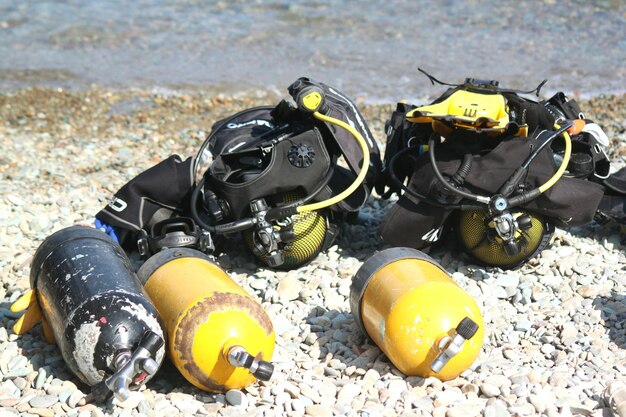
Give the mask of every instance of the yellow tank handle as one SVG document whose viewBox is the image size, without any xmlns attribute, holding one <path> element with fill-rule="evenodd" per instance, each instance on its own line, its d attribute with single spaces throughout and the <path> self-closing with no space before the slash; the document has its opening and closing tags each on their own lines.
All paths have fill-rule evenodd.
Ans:
<svg viewBox="0 0 626 417">
<path fill-rule="evenodd" d="M 571 155 L 571 138 L 568 132 L 564 131 L 562 134 L 564 139 L 565 145 L 565 149 L 562 163 L 558 169 L 555 173 L 552 178 L 551 178 L 539 187 L 539 192 L 543 193 L 553 186 L 557 181 L 561 178 L 565 171 L 569 162 Z M 553 126 L 557 129 L 560 129 L 561 125 L 556 124 Z"/>
<path fill-rule="evenodd" d="M 316 119 L 336 125 L 346 130 L 353 135 L 355 139 L 360 145 L 363 155 L 363 163 L 360 172 L 352 184 L 342 192 L 324 201 L 303 205 L 296 208 L 298 213 L 317 210 L 331 206 L 345 199 L 353 193 L 361 184 L 364 180 L 367 174 L 370 162 L 370 154 L 365 140 L 359 132 L 355 128 L 340 120 L 315 111 L 313 115 Z"/>
</svg>

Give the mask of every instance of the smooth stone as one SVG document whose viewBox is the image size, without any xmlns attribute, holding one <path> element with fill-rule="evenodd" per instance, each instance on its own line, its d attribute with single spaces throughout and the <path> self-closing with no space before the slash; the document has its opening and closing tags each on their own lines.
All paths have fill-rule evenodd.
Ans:
<svg viewBox="0 0 626 417">
<path fill-rule="evenodd" d="M 500 395 L 500 389 L 495 385 L 488 383 L 482 383 L 480 386 L 480 390 L 485 396 L 489 398 L 494 397 Z"/>
<path fill-rule="evenodd" d="M 520 360 L 522 358 L 521 357 L 517 351 L 513 349 L 508 349 L 503 351 L 503 356 L 508 359 L 515 362 Z"/>
<path fill-rule="evenodd" d="M 530 383 L 537 384 L 541 383 L 541 374 L 535 370 L 531 370 L 527 375 Z"/>
<path fill-rule="evenodd" d="M 407 385 L 405 381 L 401 380 L 390 380 L 388 384 L 388 390 L 392 393 L 397 395 L 401 395 L 403 392 L 407 391 Z"/>
<path fill-rule="evenodd" d="M 280 281 L 277 290 L 281 301 L 293 301 L 297 299 L 302 286 L 300 282 L 296 278 L 292 276 L 288 276 Z"/>
<path fill-rule="evenodd" d="M 333 416 L 333 412 L 332 408 L 320 405 L 311 405 L 307 407 L 306 406 L 305 412 L 306 410 L 306 414 L 312 417 L 331 417 Z"/>
<path fill-rule="evenodd" d="M 487 405 L 483 411 L 483 417 L 511 417 L 511 413 L 507 410 L 506 406 L 500 402 L 495 402 L 495 403 Z"/>
<path fill-rule="evenodd" d="M 496 277 L 495 284 L 502 287 L 515 287 L 515 288 L 519 286 L 520 281 L 519 277 L 507 274 L 501 274 Z"/>
<path fill-rule="evenodd" d="M 530 330 L 532 327 L 532 323 L 528 320 L 523 319 L 516 322 L 514 328 L 517 331 L 525 332 Z"/>
<path fill-rule="evenodd" d="M 29 368 L 23 367 L 19 367 L 21 368 L 16 368 L 11 370 L 4 374 L 4 378 L 9 378 L 26 377 L 30 372 Z"/>
<path fill-rule="evenodd" d="M 0 384 L 0 398 L 8 398 L 20 395 L 20 391 L 17 387 L 13 382 L 12 380 L 7 380 Z"/>
<path fill-rule="evenodd" d="M 68 400 L 72 393 L 71 391 L 63 391 L 59 393 L 58 396 L 60 402 L 66 404 Z"/>
<path fill-rule="evenodd" d="M 237 406 L 241 406 L 242 408 L 246 408 L 248 403 L 247 399 L 245 395 L 242 391 L 234 389 L 230 389 L 232 390 L 227 391 L 225 395 L 226 400 L 230 405 Z"/>
<path fill-rule="evenodd" d="M 592 415 L 594 410 L 591 408 L 586 407 L 582 406 L 570 406 L 570 412 L 573 414 L 577 415 L 590 416 Z"/>
<path fill-rule="evenodd" d="M 291 399 L 291 396 L 287 393 L 283 391 L 278 394 L 274 397 L 274 401 L 277 406 L 281 406 L 286 403 Z"/>
<path fill-rule="evenodd" d="M 458 404 L 453 406 L 446 411 L 445 417 L 459 417 L 478 416 L 483 409 L 483 407 L 479 404 L 473 404 Z"/>
<path fill-rule="evenodd" d="M 16 387 L 21 391 L 22 391 L 29 386 L 29 384 L 27 380 L 21 377 L 18 377 L 13 380 L 13 381 Z"/>
<path fill-rule="evenodd" d="M 303 415 L 305 412 L 305 404 L 299 399 L 293 399 L 291 403 L 292 410 L 298 415 Z"/>
<path fill-rule="evenodd" d="M 19 355 L 21 356 L 16 356 L 11 359 L 8 363 L 8 369 L 13 370 L 11 369 L 18 368 L 23 368 L 27 364 L 28 360 L 26 357 Z"/>
<path fill-rule="evenodd" d="M 350 383 L 343 386 L 339 391 L 337 398 L 337 402 L 341 404 L 345 404 L 347 405 L 351 404 L 353 400 L 361 391 L 361 387 L 355 384 Z"/>
<path fill-rule="evenodd" d="M 509 378 L 503 375 L 494 374 L 486 378 L 484 382 L 490 384 L 494 385 L 499 388 L 505 386 L 510 386 L 511 382 Z"/>
<path fill-rule="evenodd" d="M 70 396 L 67 401 L 68 406 L 72 408 L 75 408 L 80 400 L 85 396 L 85 394 L 78 390 L 73 392 Z"/>
<path fill-rule="evenodd" d="M 300 393 L 300 389 L 295 385 L 288 382 L 287 382 L 283 384 L 284 391 L 285 390 L 291 397 L 292 398 L 297 398 Z"/>
<path fill-rule="evenodd" d="M 380 373 L 376 370 L 372 368 L 367 371 L 363 377 L 363 381 L 369 384 L 373 384 L 381 378 L 381 377 Z"/>
<path fill-rule="evenodd" d="M 5 407 L 12 408 L 21 401 L 21 397 L 16 397 L 12 398 L 0 399 L 0 407 L 4 408 Z"/>
<path fill-rule="evenodd" d="M 511 388 L 511 393 L 517 396 L 518 397 L 526 397 L 528 392 L 528 391 L 525 385 L 517 384 L 519 385 L 513 385 Z"/>
<path fill-rule="evenodd" d="M 525 404 L 521 405 L 517 405 L 509 407 L 508 410 L 510 412 L 514 415 L 517 416 L 526 416 L 533 415 L 535 411 L 533 406 L 530 404 Z"/>
<path fill-rule="evenodd" d="M 578 331 L 575 325 L 571 324 L 567 325 L 564 325 L 562 331 L 561 329 L 560 336 L 561 340 L 565 340 L 566 339 L 575 337 L 578 335 Z"/>
<path fill-rule="evenodd" d="M 51 409 L 43 408 L 34 408 L 34 407 L 27 410 L 30 413 L 37 415 L 41 417 L 54 417 L 55 415 L 55 411 Z"/>
<path fill-rule="evenodd" d="M 530 403 L 532 404 L 535 409 L 535 411 L 539 413 L 543 413 L 546 410 L 547 406 L 547 402 L 543 395 L 541 394 L 531 394 L 528 398 Z"/>
<path fill-rule="evenodd" d="M 127 400 L 121 402 L 116 399 L 113 400 L 113 404 L 125 409 L 131 410 L 137 407 L 138 405 L 144 398 L 143 393 L 135 391 L 131 391 L 131 394 Z"/>
<path fill-rule="evenodd" d="M 461 391 L 466 394 L 471 393 L 478 394 L 479 392 L 479 387 L 476 385 L 472 383 L 467 383 L 469 384 L 466 384 L 461 387 Z"/>
<path fill-rule="evenodd" d="M 137 406 L 137 411 L 142 415 L 147 415 L 151 408 L 149 403 L 145 400 L 141 400 Z"/>
<path fill-rule="evenodd" d="M 58 402 L 58 397 L 55 395 L 42 395 L 35 397 L 29 401 L 30 406 L 34 408 L 43 408 L 43 409 L 51 407 L 54 404 Z"/>
<path fill-rule="evenodd" d="M 445 405 L 452 404 L 465 400 L 465 396 L 460 392 L 453 390 L 446 390 L 444 391 L 436 392 L 434 395 L 435 397 L 440 403 Z"/>
<path fill-rule="evenodd" d="M 266 280 L 264 279 L 252 279 L 254 280 L 250 280 L 249 284 L 251 288 L 258 290 L 262 290 L 266 288 L 267 288 L 268 284 Z"/>
<path fill-rule="evenodd" d="M 36 377 L 34 387 L 36 389 L 41 389 L 43 386 L 46 380 L 47 376 L 45 368 L 40 368 Z"/>
</svg>

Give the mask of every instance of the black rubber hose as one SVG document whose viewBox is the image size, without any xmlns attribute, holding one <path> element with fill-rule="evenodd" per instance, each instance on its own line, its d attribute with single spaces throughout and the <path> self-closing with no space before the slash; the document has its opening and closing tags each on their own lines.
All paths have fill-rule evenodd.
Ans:
<svg viewBox="0 0 626 417">
<path fill-rule="evenodd" d="M 254 218 L 246 218 L 235 221 L 229 223 L 212 226 L 208 224 L 201 219 L 197 210 L 198 197 L 207 177 L 203 176 L 196 187 L 192 192 L 190 204 L 192 217 L 197 224 L 211 233 L 222 234 L 228 234 L 246 230 L 254 226 L 255 222 Z"/>
<path fill-rule="evenodd" d="M 396 175 L 394 167 L 397 160 L 406 153 L 419 149 L 419 145 L 408 147 L 396 153 L 389 162 L 388 169 L 389 174 L 393 182 L 407 194 L 432 206 L 454 210 L 454 209 L 467 210 L 481 210 L 485 208 L 485 205 L 469 204 L 465 203 L 457 204 L 442 204 L 428 196 L 420 194 L 408 188 Z"/>
<path fill-rule="evenodd" d="M 521 168 L 527 169 L 532 161 L 536 158 L 541 151 L 557 137 L 559 136 L 574 124 L 570 121 L 564 125 L 556 131 L 549 137 L 541 143 L 535 151 L 522 163 Z"/>
<path fill-rule="evenodd" d="M 436 177 L 442 184 L 445 188 L 462 197 L 468 199 L 479 202 L 484 199 L 488 200 L 490 197 L 481 196 L 470 193 L 457 188 L 450 184 L 443 176 L 439 170 L 436 162 L 435 153 L 435 138 L 438 137 L 438 134 L 434 133 L 430 137 L 428 143 L 429 147 L 428 151 L 432 167 Z"/>
<path fill-rule="evenodd" d="M 462 186 L 464 183 L 471 170 L 473 159 L 472 155 L 469 153 L 464 155 L 462 162 L 459 168 L 456 173 L 452 176 L 452 180 L 459 186 Z"/>
<path fill-rule="evenodd" d="M 326 186 L 330 181 L 334 173 L 334 169 L 331 165 L 319 186 L 311 192 L 308 196 L 303 197 L 303 198 L 285 205 L 273 208 L 268 211 L 265 216 L 266 220 L 272 221 L 285 218 L 297 214 L 297 207 L 305 204 L 317 196 Z"/>
<path fill-rule="evenodd" d="M 200 217 L 198 213 L 197 208 L 198 199 L 201 189 L 202 189 L 206 179 L 206 176 L 203 176 L 198 183 L 194 189 L 191 196 L 190 203 L 191 215 L 195 222 L 203 228 L 212 233 L 216 233 L 215 227 L 208 224 L 203 221 Z"/>
<path fill-rule="evenodd" d="M 572 126 L 572 122 L 569 122 L 559 129 L 546 139 L 531 153 L 502 186 L 499 191 L 499 193 L 506 197 L 510 196 L 516 189 L 524 176 L 527 174 L 529 166 L 532 162 L 539 154 L 549 144 L 557 137 L 570 127 Z M 540 195 L 535 191 L 539 189 L 535 189 L 523 194 L 529 194 L 524 197 L 518 195 L 513 202 L 527 202 L 535 198 Z"/>
</svg>

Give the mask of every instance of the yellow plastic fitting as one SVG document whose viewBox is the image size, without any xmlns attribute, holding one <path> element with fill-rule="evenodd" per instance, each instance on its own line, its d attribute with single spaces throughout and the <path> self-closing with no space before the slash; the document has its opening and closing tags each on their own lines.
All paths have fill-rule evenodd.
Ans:
<svg viewBox="0 0 626 417">
<path fill-rule="evenodd" d="M 496 135 L 503 133 L 508 129 L 510 121 L 507 104 L 503 94 L 483 94 L 462 90 L 458 90 L 441 102 L 417 108 L 407 113 L 407 121 L 418 123 L 431 123 L 435 131 L 445 136 L 451 132 L 451 128 L 459 128 L 470 129 Z M 518 128 L 517 136 L 524 136 L 527 130 L 525 125 Z"/>
</svg>

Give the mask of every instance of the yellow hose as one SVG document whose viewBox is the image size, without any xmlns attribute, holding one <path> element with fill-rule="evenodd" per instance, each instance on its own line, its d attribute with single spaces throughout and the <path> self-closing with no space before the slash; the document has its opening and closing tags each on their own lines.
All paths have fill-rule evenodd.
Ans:
<svg viewBox="0 0 626 417">
<path fill-rule="evenodd" d="M 349 196 L 359 187 L 366 177 L 370 161 L 370 154 L 365 140 L 359 132 L 353 127 L 342 121 L 332 117 L 324 115 L 318 112 L 314 112 L 313 116 L 319 120 L 336 125 L 346 130 L 353 135 L 359 144 L 363 153 L 363 163 L 360 171 L 354 182 L 342 192 L 326 200 L 319 202 L 296 207 L 298 213 L 317 210 L 331 206 L 345 199 Z"/>
<path fill-rule="evenodd" d="M 539 187 L 539 192 L 543 193 L 553 186 L 557 181 L 561 178 L 565 171 L 569 162 L 571 154 L 571 140 L 570 136 L 566 130 L 562 133 L 565 143 L 565 151 L 561 165 L 555 173 L 549 180 Z M 559 130 L 560 126 L 555 124 L 555 128 Z"/>
</svg>

